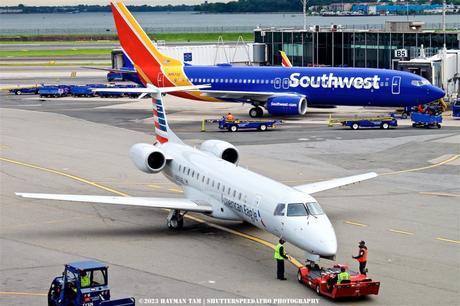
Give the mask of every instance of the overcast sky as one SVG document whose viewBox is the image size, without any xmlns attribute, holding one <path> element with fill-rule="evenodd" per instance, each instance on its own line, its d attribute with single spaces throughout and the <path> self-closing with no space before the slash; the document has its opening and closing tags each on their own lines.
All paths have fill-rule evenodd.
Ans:
<svg viewBox="0 0 460 306">
<path fill-rule="evenodd" d="M 1 6 L 15 6 L 19 4 L 34 6 L 62 5 L 92 4 L 106 5 L 109 4 L 110 0 L 37 0 L 20 0 L 2 0 L 0 3 Z M 170 5 L 189 4 L 200 4 L 204 2 L 204 0 L 140 0 L 124 0 L 125 5 L 143 5 L 145 4 L 154 6 L 155 5 L 165 5 L 172 4 Z M 230 0 L 210 0 L 207 2 L 227 2 Z"/>
</svg>

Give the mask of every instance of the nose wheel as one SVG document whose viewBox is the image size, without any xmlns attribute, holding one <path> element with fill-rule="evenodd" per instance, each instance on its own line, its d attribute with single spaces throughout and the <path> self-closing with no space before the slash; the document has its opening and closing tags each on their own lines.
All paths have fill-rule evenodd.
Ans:
<svg viewBox="0 0 460 306">
<path fill-rule="evenodd" d="M 249 116 L 252 118 L 259 118 L 263 116 L 263 109 L 261 107 L 257 106 L 258 107 L 254 107 L 249 110 Z"/>
<path fill-rule="evenodd" d="M 186 213 L 181 213 L 180 210 L 171 210 L 168 215 L 167 220 L 167 225 L 169 229 L 182 229 L 183 227 L 184 222 L 183 218 L 185 214 Z"/>
</svg>

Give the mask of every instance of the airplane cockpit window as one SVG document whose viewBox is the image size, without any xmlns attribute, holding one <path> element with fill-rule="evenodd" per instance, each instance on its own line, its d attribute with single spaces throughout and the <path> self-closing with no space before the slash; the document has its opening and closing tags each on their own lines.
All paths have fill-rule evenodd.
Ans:
<svg viewBox="0 0 460 306">
<path fill-rule="evenodd" d="M 286 205 L 281 203 L 277 205 L 274 212 L 274 216 L 284 216 L 285 212 L 285 207 Z"/>
<path fill-rule="evenodd" d="M 324 213 L 319 203 L 315 202 L 308 202 L 310 203 L 306 203 L 306 206 L 309 214 L 314 215 L 320 215 L 324 214 Z"/>
<path fill-rule="evenodd" d="M 307 216 L 307 212 L 306 208 L 303 203 L 290 203 L 292 204 L 288 204 L 287 212 L 287 216 Z"/>
<path fill-rule="evenodd" d="M 411 83 L 412 85 L 420 87 L 421 86 L 428 85 L 431 83 L 427 80 L 412 80 Z"/>
</svg>

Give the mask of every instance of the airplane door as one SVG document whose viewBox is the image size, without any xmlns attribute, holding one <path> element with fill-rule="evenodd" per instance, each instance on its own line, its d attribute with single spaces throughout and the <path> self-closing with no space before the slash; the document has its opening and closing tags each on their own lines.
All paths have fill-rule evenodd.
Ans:
<svg viewBox="0 0 460 306">
<path fill-rule="evenodd" d="M 274 88 L 276 89 L 280 89 L 281 87 L 281 78 L 275 78 L 274 83 Z"/>
<path fill-rule="evenodd" d="M 400 94 L 401 77 L 400 76 L 396 76 L 392 78 L 392 94 Z"/>
<path fill-rule="evenodd" d="M 286 211 L 287 205 L 283 203 L 279 203 L 275 208 L 274 215 L 275 229 L 275 233 L 281 237 L 283 236 L 285 226 L 286 218 Z"/>
</svg>

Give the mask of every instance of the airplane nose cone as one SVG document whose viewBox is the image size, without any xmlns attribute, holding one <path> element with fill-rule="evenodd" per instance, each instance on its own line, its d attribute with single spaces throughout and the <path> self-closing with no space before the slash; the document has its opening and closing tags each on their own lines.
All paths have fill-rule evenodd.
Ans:
<svg viewBox="0 0 460 306">
<path fill-rule="evenodd" d="M 337 241 L 335 232 L 332 227 L 332 224 L 328 230 L 327 228 L 325 235 L 322 235 L 319 242 L 318 253 L 323 256 L 332 256 L 336 255 L 337 251 Z"/>
<path fill-rule="evenodd" d="M 437 100 L 443 98 L 445 96 L 445 92 L 440 88 L 436 86 L 432 86 L 431 90 L 431 94 L 434 99 L 432 100 Z"/>
</svg>

